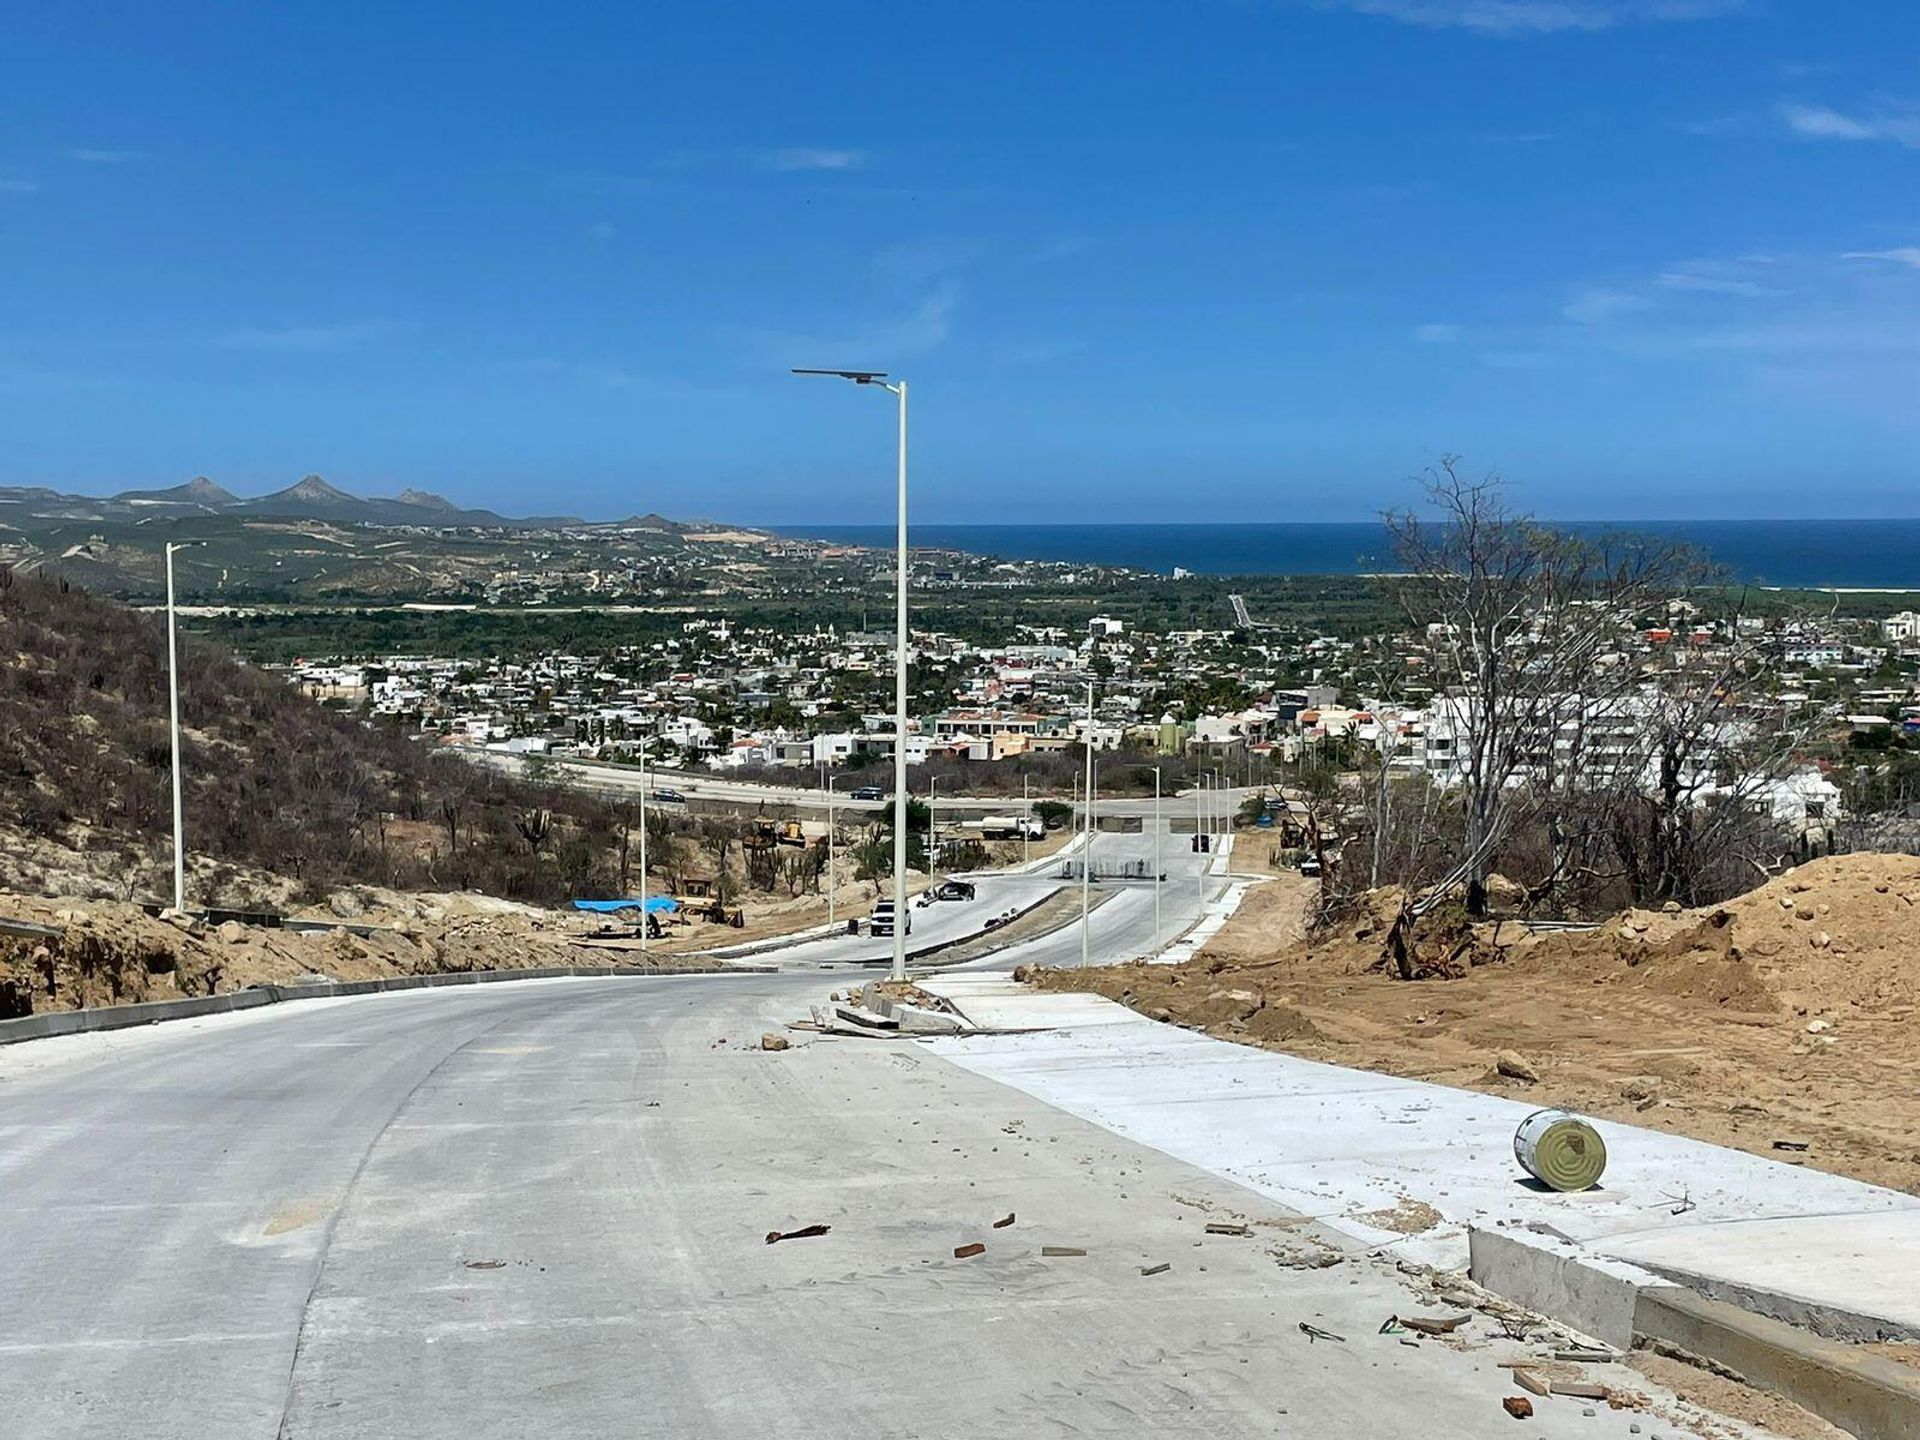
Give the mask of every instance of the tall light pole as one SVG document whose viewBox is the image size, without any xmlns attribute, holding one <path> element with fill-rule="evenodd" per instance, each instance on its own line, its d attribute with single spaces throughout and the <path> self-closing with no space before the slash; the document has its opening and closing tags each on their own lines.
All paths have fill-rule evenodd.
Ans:
<svg viewBox="0 0 1920 1440">
<path fill-rule="evenodd" d="M 793 374 L 824 375 L 848 380 L 863 386 L 876 385 L 898 397 L 898 440 L 896 558 L 896 649 L 893 901 L 894 909 L 892 979 L 905 981 L 906 928 L 905 875 L 907 851 L 907 771 L 906 754 L 908 634 L 907 466 L 908 448 L 908 386 L 905 380 L 889 382 L 884 371 L 795 368 Z"/>
<path fill-rule="evenodd" d="M 1032 812 L 1030 793 L 1030 776 L 1023 774 L 1023 816 L 1021 829 L 1023 845 L 1023 867 L 1030 862 L 1030 851 Z"/>
<path fill-rule="evenodd" d="M 1081 950 L 1082 968 L 1086 967 L 1089 961 L 1090 903 L 1089 895 L 1091 859 L 1095 819 L 1093 805 L 1093 719 L 1094 685 L 1089 683 L 1087 693 L 1087 720 L 1085 736 L 1085 781 L 1082 792 L 1086 805 L 1085 837 L 1082 848 L 1081 923 Z"/>
<path fill-rule="evenodd" d="M 835 835 L 834 788 L 837 784 L 838 776 L 830 776 L 826 782 L 827 805 L 827 857 L 829 924 L 831 929 L 836 923 L 836 899 L 837 885 L 834 856 Z"/>
<path fill-rule="evenodd" d="M 1154 946 L 1158 946 L 1161 933 L 1161 792 L 1162 786 L 1161 767 L 1155 765 L 1154 770 L 1155 780 L 1153 824 L 1152 862 L 1155 924 L 1154 929 Z"/>
<path fill-rule="evenodd" d="M 643 956 L 646 951 L 650 920 L 647 904 L 648 895 L 647 781 L 646 761 L 647 755 L 647 737 L 643 736 L 639 748 L 640 824 L 641 828 L 640 845 L 640 946 Z"/>
<path fill-rule="evenodd" d="M 178 912 L 185 909 L 184 868 L 184 833 L 180 711 L 179 696 L 174 555 L 179 550 L 199 546 L 206 542 L 170 542 L 165 545 L 171 764 L 173 840 L 173 909 Z"/>
<path fill-rule="evenodd" d="M 937 776 L 929 776 L 929 829 L 927 849 L 930 872 L 938 867 L 937 859 L 938 853 L 937 828 Z"/>
</svg>

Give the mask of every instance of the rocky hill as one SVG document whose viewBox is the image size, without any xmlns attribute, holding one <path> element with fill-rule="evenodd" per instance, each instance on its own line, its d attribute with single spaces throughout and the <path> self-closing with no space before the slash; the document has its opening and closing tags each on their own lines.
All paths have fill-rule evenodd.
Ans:
<svg viewBox="0 0 1920 1440">
<path fill-rule="evenodd" d="M 192 901 L 233 906 L 286 902 L 356 883 L 426 890 L 476 890 L 550 904 L 575 894 L 608 893 L 615 815 L 605 803 L 570 793 L 551 793 L 486 773 L 423 742 L 327 708 L 212 646 L 182 637 L 183 768 Z M 65 581 L 0 569 L 0 884 L 21 893 L 129 899 L 170 895 L 170 774 L 164 620 L 99 598 Z M 542 810 L 550 816 L 536 841 L 522 831 L 537 827 Z"/>
</svg>

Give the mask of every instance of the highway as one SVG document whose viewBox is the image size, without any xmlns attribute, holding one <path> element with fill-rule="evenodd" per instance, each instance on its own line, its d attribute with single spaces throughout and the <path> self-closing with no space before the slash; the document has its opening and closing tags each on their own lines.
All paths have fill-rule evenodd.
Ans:
<svg viewBox="0 0 1920 1440">
<path fill-rule="evenodd" d="M 1410 1297 L 1383 1262 L 1304 1271 L 1276 1266 L 1260 1239 L 1201 1236 L 1206 1204 L 1278 1219 L 1262 1200 L 903 1043 L 797 1035 L 794 1050 L 762 1054 L 754 1042 L 820 996 L 820 975 L 537 981 L 322 1001 L 0 1049 L 0 1413 L 10 1440 L 523 1440 L 530 1436 L 788 1437 L 1171 1436 L 1481 1436 L 1500 1432 L 1501 1376 L 1481 1358 L 1374 1334 Z M 1624 1432 L 1562 1405 L 1525 1430 L 1554 1438 Z M 828 1234 L 768 1245 L 767 1233 L 813 1224 Z M 1084 1247 L 1085 1256 L 1043 1258 L 1041 1245 Z M 1302 1321 L 1348 1338 L 1313 1344 Z"/>
</svg>

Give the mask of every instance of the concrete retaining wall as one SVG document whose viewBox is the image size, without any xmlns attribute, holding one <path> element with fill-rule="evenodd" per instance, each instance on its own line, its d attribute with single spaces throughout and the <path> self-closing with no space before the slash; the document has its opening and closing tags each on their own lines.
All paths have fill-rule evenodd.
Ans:
<svg viewBox="0 0 1920 1440">
<path fill-rule="evenodd" d="M 576 966 L 440 973 L 362 981 L 260 986 L 211 996 L 49 1012 L 0 1021 L 0 1045 L 56 1036 L 117 1029 L 242 1010 L 294 1000 L 364 995 L 390 991 L 552 978 L 638 977 L 695 974 L 773 973 L 773 967 L 707 963 L 662 967 Z"/>
</svg>

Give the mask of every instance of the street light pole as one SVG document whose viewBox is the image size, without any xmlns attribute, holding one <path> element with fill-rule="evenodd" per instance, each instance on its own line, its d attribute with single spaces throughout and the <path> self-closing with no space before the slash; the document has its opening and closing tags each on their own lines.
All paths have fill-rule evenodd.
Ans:
<svg viewBox="0 0 1920 1440">
<path fill-rule="evenodd" d="M 641 830 L 640 845 L 640 949 L 645 955 L 650 921 L 647 905 L 648 894 L 647 782 L 646 762 L 647 754 L 647 737 L 643 736 L 639 749 L 640 819 Z"/>
<path fill-rule="evenodd" d="M 1155 921 L 1154 932 L 1154 946 L 1158 946 L 1161 933 L 1161 828 L 1161 793 L 1162 783 L 1160 766 L 1154 766 L 1155 780 L 1152 853 L 1154 906 Z"/>
<path fill-rule="evenodd" d="M 1030 776 L 1023 775 L 1023 811 L 1022 830 L 1023 852 L 1023 867 L 1030 862 L 1030 831 L 1032 820 L 1032 811 L 1030 795 Z"/>
<path fill-rule="evenodd" d="M 908 460 L 908 385 L 904 379 L 890 383 L 881 371 L 795 368 L 794 374 L 834 376 L 862 385 L 876 385 L 898 397 L 897 517 L 896 534 L 896 648 L 893 905 L 894 909 L 892 979 L 902 982 L 906 977 L 906 928 L 905 875 L 907 851 L 907 765 L 906 761 L 908 634 L 908 558 L 907 535 Z"/>
<path fill-rule="evenodd" d="M 179 550 L 195 546 L 205 542 L 167 542 L 165 546 L 171 769 L 173 844 L 173 909 L 182 912 L 185 906 L 184 871 L 184 833 L 180 711 L 179 696 L 174 555 Z"/>
<path fill-rule="evenodd" d="M 837 885 L 834 856 L 835 835 L 834 790 L 839 776 L 828 777 L 826 786 L 827 800 L 827 858 L 829 921 L 830 929 L 836 925 L 836 903 Z"/>
<path fill-rule="evenodd" d="M 1086 803 L 1085 837 L 1082 845 L 1081 924 L 1081 968 L 1088 966 L 1090 943 L 1090 868 L 1095 820 L 1093 804 L 1093 718 L 1094 686 L 1089 682 L 1087 693 L 1087 722 L 1085 736 L 1085 781 L 1082 793 Z"/>
</svg>

